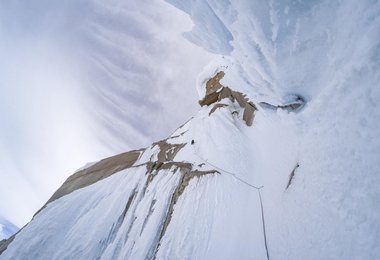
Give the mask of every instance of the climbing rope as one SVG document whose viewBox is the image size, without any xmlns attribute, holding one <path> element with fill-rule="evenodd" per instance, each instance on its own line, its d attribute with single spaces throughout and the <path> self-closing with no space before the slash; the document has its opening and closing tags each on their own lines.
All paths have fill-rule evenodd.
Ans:
<svg viewBox="0 0 380 260">
<path fill-rule="evenodd" d="M 269 257 L 269 252 L 267 244 L 266 230 L 265 223 L 265 219 L 263 205 L 261 195 L 260 188 L 258 191 L 260 201 L 261 209 L 262 224 L 263 228 L 263 233 L 265 246 L 267 258 L 267 260 L 271 259 Z"/>
<path fill-rule="evenodd" d="M 213 167 L 225 173 L 230 175 L 234 178 L 243 183 L 253 188 L 258 190 L 264 187 L 262 186 L 259 187 L 251 184 L 237 176 L 233 173 L 225 170 L 215 165 L 214 165 L 206 160 L 202 158 L 195 152 L 194 154 L 201 160 L 205 163 L 208 164 Z"/>
<path fill-rule="evenodd" d="M 259 187 L 251 184 L 237 176 L 236 174 L 229 171 L 227 171 L 209 162 L 198 155 L 194 147 L 194 155 L 200 159 L 202 161 L 210 166 L 215 168 L 231 176 L 242 183 L 248 186 L 257 190 L 259 198 L 261 210 L 261 215 L 263 231 L 264 241 L 267 259 L 268 260 L 270 259 L 269 255 L 269 251 L 268 249 L 266 232 L 265 221 L 264 211 L 261 194 L 260 189 L 262 189 L 264 186 Z"/>
</svg>

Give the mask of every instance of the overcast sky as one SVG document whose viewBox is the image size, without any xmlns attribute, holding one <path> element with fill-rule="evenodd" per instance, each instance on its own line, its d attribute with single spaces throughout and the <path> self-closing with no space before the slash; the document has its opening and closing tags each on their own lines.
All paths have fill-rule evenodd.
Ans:
<svg viewBox="0 0 380 260">
<path fill-rule="evenodd" d="M 165 137 L 198 110 L 195 81 L 204 66 L 211 60 L 212 56 L 184 39 L 180 32 L 191 30 L 191 20 L 183 13 L 161 0 L 86 1 L 68 0 L 2 0 L 0 4 L 0 192 L 0 215 L 19 226 L 23 226 L 72 172 L 86 163 L 132 149 L 143 147 L 158 139 Z"/>
</svg>

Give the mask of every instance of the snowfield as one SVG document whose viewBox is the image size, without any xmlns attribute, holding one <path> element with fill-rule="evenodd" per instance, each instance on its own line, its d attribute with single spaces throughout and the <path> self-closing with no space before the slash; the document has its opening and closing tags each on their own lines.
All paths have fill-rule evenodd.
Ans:
<svg viewBox="0 0 380 260">
<path fill-rule="evenodd" d="M 74 191 L 47 204 L 15 238 L 0 255 L 1 259 L 380 259 L 380 140 L 379 136 L 380 122 L 380 1 L 374 1 L 242 1 L 188 1 L 171 0 L 167 1 L 192 16 L 194 29 L 186 34 L 187 39 L 220 56 L 207 67 L 199 77 L 197 88 L 203 105 L 197 114 L 169 137 L 142 150 L 134 164 L 117 171 L 115 165 L 104 161 L 104 167 L 96 163 L 82 170 L 84 175 L 97 174 L 111 169 L 115 172 L 93 184 L 76 189 L 73 181 Z M 288 105 L 299 102 L 296 97 L 301 97 L 305 102 L 295 109 Z M 224 76 L 215 80 L 221 70 Z"/>
</svg>

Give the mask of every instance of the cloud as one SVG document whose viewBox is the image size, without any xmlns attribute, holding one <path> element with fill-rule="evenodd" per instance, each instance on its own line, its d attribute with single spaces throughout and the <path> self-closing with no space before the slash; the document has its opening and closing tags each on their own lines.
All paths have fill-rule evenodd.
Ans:
<svg viewBox="0 0 380 260">
<path fill-rule="evenodd" d="M 147 146 L 154 140 L 165 137 L 197 110 L 195 83 L 196 76 L 212 56 L 182 38 L 180 33 L 190 29 L 192 25 L 189 18 L 164 2 L 156 1 L 19 1 L 6 0 L 0 3 L 0 82 L 0 115 L 2 122 L 0 126 L 0 177 L 1 215 L 18 225 L 22 226 L 72 172 L 88 161 L 92 161 L 131 149 Z"/>
</svg>

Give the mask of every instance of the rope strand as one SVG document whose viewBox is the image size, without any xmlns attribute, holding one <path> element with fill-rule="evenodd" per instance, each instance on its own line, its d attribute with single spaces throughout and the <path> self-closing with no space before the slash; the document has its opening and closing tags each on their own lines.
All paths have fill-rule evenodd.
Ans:
<svg viewBox="0 0 380 260">
<path fill-rule="evenodd" d="M 262 225 L 263 229 L 263 234 L 265 247 L 267 259 L 268 260 L 270 259 L 269 255 L 269 251 L 268 249 L 266 232 L 265 221 L 264 211 L 261 194 L 260 189 L 261 189 L 265 186 L 261 186 L 259 187 L 251 184 L 237 176 L 233 173 L 225 170 L 209 162 L 201 157 L 196 153 L 195 148 L 194 149 L 194 155 L 198 157 L 200 160 L 209 165 L 223 172 L 228 174 L 239 181 L 257 190 L 258 192 L 260 204 L 261 212 Z"/>
<path fill-rule="evenodd" d="M 261 213 L 263 229 L 264 242 L 266 251 L 267 259 L 267 260 L 271 259 L 269 257 L 269 252 L 267 244 L 266 229 L 265 225 L 265 221 L 263 205 L 261 195 L 260 189 L 258 190 L 260 202 L 261 208 Z"/>
<path fill-rule="evenodd" d="M 237 176 L 234 173 L 224 170 L 217 166 L 200 157 L 198 154 L 194 153 L 199 159 L 213 167 L 221 171 L 230 175 L 239 181 L 249 186 L 258 190 L 264 187 L 265 186 L 261 186 L 259 187 L 251 184 Z"/>
</svg>

